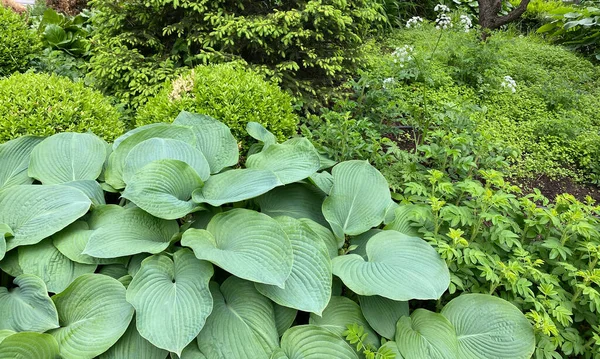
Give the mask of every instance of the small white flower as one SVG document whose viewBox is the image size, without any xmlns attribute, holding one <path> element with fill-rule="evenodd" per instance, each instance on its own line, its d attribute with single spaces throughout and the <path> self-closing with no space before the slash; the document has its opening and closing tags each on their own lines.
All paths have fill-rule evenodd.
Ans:
<svg viewBox="0 0 600 359">
<path fill-rule="evenodd" d="M 501 84 L 502 87 L 507 89 L 514 93 L 516 92 L 517 85 L 513 78 L 510 76 L 508 75 L 504 77 L 504 81 Z"/>
<path fill-rule="evenodd" d="M 468 15 L 461 15 L 460 18 L 460 22 L 463 27 L 464 27 L 465 31 L 465 32 L 469 32 L 472 27 L 472 21 Z"/>
<path fill-rule="evenodd" d="M 403 47 L 396 48 L 392 54 L 392 55 L 394 59 L 394 63 L 399 64 L 400 67 L 403 68 L 405 63 L 410 61 L 414 58 L 411 54 L 415 51 L 413 47 L 408 45 L 404 45 Z"/>
<path fill-rule="evenodd" d="M 435 21 L 436 23 L 436 29 L 446 29 L 451 28 L 453 27 L 452 20 L 448 15 L 444 13 L 440 13 L 436 19 Z"/>
<path fill-rule="evenodd" d="M 443 4 L 437 4 L 434 9 L 435 12 L 442 12 L 440 13 L 450 12 L 450 8 L 447 6 Z"/>
<path fill-rule="evenodd" d="M 420 25 L 423 21 L 423 20 L 421 17 L 417 16 L 414 17 L 413 17 L 407 21 L 406 26 L 407 28 L 416 27 Z"/>
<path fill-rule="evenodd" d="M 383 80 L 383 88 L 387 90 L 388 88 L 392 87 L 395 83 L 395 79 L 390 77 Z"/>
</svg>

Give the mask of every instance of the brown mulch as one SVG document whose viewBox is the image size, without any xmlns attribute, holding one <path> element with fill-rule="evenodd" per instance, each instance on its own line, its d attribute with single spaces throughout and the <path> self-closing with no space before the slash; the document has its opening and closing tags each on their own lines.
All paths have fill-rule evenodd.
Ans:
<svg viewBox="0 0 600 359">
<path fill-rule="evenodd" d="M 534 188 L 538 188 L 544 196 L 552 200 L 559 194 L 568 193 L 572 195 L 580 201 L 585 201 L 586 196 L 590 196 L 598 203 L 600 203 L 600 188 L 597 186 L 575 182 L 567 177 L 554 179 L 550 178 L 546 175 L 541 175 L 533 178 L 521 179 L 514 181 L 522 189 L 525 194 L 532 193 Z"/>
</svg>

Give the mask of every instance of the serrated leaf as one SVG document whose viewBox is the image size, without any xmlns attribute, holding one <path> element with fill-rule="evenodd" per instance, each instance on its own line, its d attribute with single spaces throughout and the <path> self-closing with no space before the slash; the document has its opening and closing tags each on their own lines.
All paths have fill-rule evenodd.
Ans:
<svg viewBox="0 0 600 359">
<path fill-rule="evenodd" d="M 347 161 L 337 165 L 332 169 L 333 186 L 329 195 L 324 201 L 322 210 L 334 233 L 338 238 L 342 238 L 346 235 L 358 235 L 382 223 L 385 217 L 386 208 L 391 199 L 390 193 L 387 182 L 380 172 L 365 161 Z"/>
<path fill-rule="evenodd" d="M 234 209 L 229 211 L 215 215 L 208 224 L 207 230 L 189 229 L 183 234 L 181 245 L 192 248 L 198 259 L 207 260 L 237 276 L 254 282 L 268 284 L 282 287 L 292 271 L 293 254 L 292 245 L 288 236 L 277 221 L 264 214 L 246 209 Z"/>
<path fill-rule="evenodd" d="M 19 246 L 35 244 L 61 230 L 85 214 L 89 210 L 91 203 L 90 199 L 82 192 L 74 188 L 59 186 L 43 186 L 19 185 L 0 191 L 0 222 L 9 226 L 15 235 L 7 240 L 7 251 Z"/>
<path fill-rule="evenodd" d="M 341 279 L 351 290 L 360 295 L 378 295 L 392 300 L 405 301 L 413 299 L 438 299 L 445 292 L 449 285 L 450 279 L 448 268 L 435 249 L 421 238 L 410 237 L 395 231 L 382 231 L 370 238 L 366 245 L 366 259 L 357 254 L 350 254 L 337 257 L 333 259 L 333 273 Z"/>
<path fill-rule="evenodd" d="M 187 249 L 183 249 L 174 253 L 172 261 L 167 255 L 155 255 L 144 260 L 140 269 L 134 277 L 127 290 L 127 301 L 133 305 L 137 314 L 136 320 L 139 333 L 156 347 L 180 354 L 183 350 L 199 333 L 212 309 L 212 298 L 209 288 L 209 281 L 213 274 L 213 269 L 210 263 L 196 259 L 191 251 Z"/>
<path fill-rule="evenodd" d="M 103 353 L 116 343 L 128 328 L 134 313 L 134 309 L 126 300 L 125 288 L 117 280 L 101 274 L 86 274 L 78 278 L 64 291 L 52 297 L 58 311 L 61 328 L 49 331 L 59 344 L 61 356 L 66 359 L 79 359 L 92 358 Z"/>
<path fill-rule="evenodd" d="M 147 212 L 156 217 L 164 219 L 177 219 L 183 217 L 196 209 L 198 205 L 191 201 L 192 193 L 195 189 L 202 187 L 203 181 L 194 169 L 183 161 L 167 159 L 154 161 L 141 168 L 131 178 L 121 197 L 128 199 Z"/>
<path fill-rule="evenodd" d="M 235 358 L 240 359 L 267 359 L 271 353 L 278 345 L 278 337 L 272 304 L 268 299 L 257 292 L 253 284 L 231 275 L 220 287 L 214 282 L 210 282 L 210 288 L 213 298 L 213 310 L 198 338 L 198 347 L 207 359 Z"/>
<path fill-rule="evenodd" d="M 43 332 L 59 327 L 57 310 L 54 304 L 48 295 L 46 285 L 41 279 L 36 276 L 28 274 L 22 274 L 13 280 L 16 287 L 9 291 L 6 288 L 0 287 L 0 329 L 6 329 L 18 332 Z"/>
<path fill-rule="evenodd" d="M 66 133 L 59 133 L 47 138 L 37 145 L 32 152 L 28 172 L 29 176 L 37 179 L 45 185 L 52 184 L 59 184 L 67 182 L 83 180 L 96 180 L 102 171 L 104 163 L 106 159 L 106 145 L 104 141 L 98 137 L 92 134 L 78 133 Z"/>
</svg>

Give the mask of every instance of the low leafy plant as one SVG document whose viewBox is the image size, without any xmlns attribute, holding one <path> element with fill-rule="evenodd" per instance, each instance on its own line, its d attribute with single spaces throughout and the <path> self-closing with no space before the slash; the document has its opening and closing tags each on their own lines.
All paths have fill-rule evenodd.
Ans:
<svg viewBox="0 0 600 359">
<path fill-rule="evenodd" d="M 45 136 L 67 131 L 90 131 L 108 140 L 112 140 L 119 136 L 123 133 L 124 128 L 117 111 L 103 95 L 96 91 L 85 87 L 83 83 L 75 83 L 66 78 L 54 75 L 28 73 L 26 74 L 15 74 L 5 79 L 0 79 L 0 143 L 25 135 Z"/>
<path fill-rule="evenodd" d="M 25 72 L 28 62 L 32 56 L 39 48 L 39 41 L 36 36 L 35 32 L 29 30 L 24 18 L 10 9 L 0 5 L 0 77 L 8 76 L 14 72 Z"/>
<path fill-rule="evenodd" d="M 241 140 L 251 138 L 244 133 L 247 122 L 260 122 L 281 141 L 295 133 L 298 120 L 293 110 L 291 96 L 280 89 L 277 84 L 266 80 L 259 74 L 239 64 L 226 63 L 217 65 L 200 66 L 172 81 L 166 83 L 157 96 L 149 100 L 147 104 L 140 108 L 137 114 L 136 125 L 141 126 L 152 123 L 173 121 L 180 111 L 203 113 L 218 119 L 227 125 L 232 131 L 235 137 Z"/>
<path fill-rule="evenodd" d="M 437 300 L 447 289 L 451 279 L 446 264 L 427 241 L 382 227 L 397 210 L 384 177 L 365 161 L 349 161 L 335 164 L 321 157 L 308 140 L 296 137 L 281 143 L 259 123 L 249 122 L 248 133 L 260 141 L 259 150 L 246 158 L 244 168 L 231 168 L 239 163 L 238 143 L 226 126 L 211 117 L 182 112 L 172 124 L 151 124 L 128 132 L 110 145 L 92 134 L 60 133 L 45 139 L 25 136 L 0 146 L 0 267 L 4 288 L 0 288 L 0 357 L 127 358 L 138 357 L 225 358 L 322 358 L 359 359 L 359 353 L 343 339 L 345 334 L 363 355 L 367 349 L 390 358 L 416 358 L 438 353 L 446 358 L 529 358 L 534 350 L 534 333 L 526 318 L 513 304 L 488 295 L 466 294 L 449 302 L 439 314 L 419 307 L 410 314 L 408 300 Z"/>
</svg>

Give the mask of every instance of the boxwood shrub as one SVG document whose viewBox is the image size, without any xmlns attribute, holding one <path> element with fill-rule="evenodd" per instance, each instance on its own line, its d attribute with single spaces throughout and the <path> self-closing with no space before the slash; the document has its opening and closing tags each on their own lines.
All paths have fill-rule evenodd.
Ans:
<svg viewBox="0 0 600 359">
<path fill-rule="evenodd" d="M 24 19 L 18 14 L 0 4 L 0 77 L 8 75 L 16 71 L 24 71 L 29 59 L 29 55 L 36 52 L 39 47 L 39 41 L 35 33 L 29 29 Z"/>
<path fill-rule="evenodd" d="M 85 87 L 81 82 L 75 83 L 68 79 L 54 75 L 26 73 L 28 74 L 15 74 L 7 78 L 0 80 L 0 143 L 24 135 L 48 136 L 59 132 L 72 131 L 90 131 L 107 140 L 113 140 L 124 132 L 124 127 L 119 118 L 119 113 L 103 95 L 96 91 Z"/>
<path fill-rule="evenodd" d="M 279 140 L 284 139 L 295 133 L 298 120 L 292 109 L 292 97 L 280 89 L 275 83 L 265 80 L 261 75 L 238 64 L 226 63 L 216 65 L 200 66 L 172 81 L 166 83 L 158 95 L 150 100 L 138 112 L 136 125 L 140 126 L 158 122 L 168 122 L 173 121 L 179 112 L 183 110 L 198 113 L 203 113 L 218 119 L 231 128 L 233 134 L 240 139 L 248 138 L 245 131 L 246 123 L 251 122 L 258 122 L 270 130 Z"/>
</svg>

